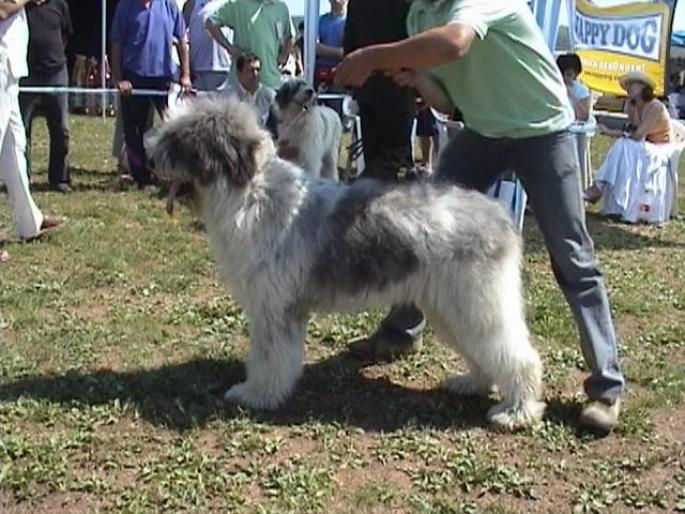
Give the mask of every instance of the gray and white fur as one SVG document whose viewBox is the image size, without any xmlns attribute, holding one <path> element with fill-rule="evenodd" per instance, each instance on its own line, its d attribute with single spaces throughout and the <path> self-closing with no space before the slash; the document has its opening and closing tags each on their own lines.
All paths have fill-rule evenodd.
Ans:
<svg viewBox="0 0 685 514">
<path fill-rule="evenodd" d="M 465 359 L 469 372 L 450 376 L 446 388 L 458 394 L 488 394 L 497 388 L 502 400 L 487 412 L 492 424 L 509 429 L 530 425 L 541 418 L 545 404 L 540 402 L 542 367 L 537 351 L 531 346 L 524 316 L 521 274 L 521 242 L 506 210 L 496 202 L 480 194 L 449 185 L 425 183 L 393 187 L 369 180 L 345 185 L 313 177 L 278 156 L 269 134 L 262 130 L 249 108 L 239 103 L 197 99 L 178 111 L 146 142 L 157 176 L 173 182 L 171 202 L 180 185 L 191 190 L 194 209 L 203 218 L 222 278 L 249 318 L 251 343 L 246 381 L 228 389 L 225 398 L 252 408 L 274 409 L 290 396 L 302 372 L 307 321 L 312 311 L 353 311 L 371 307 L 414 303 L 425 312 L 438 338 Z"/>
<path fill-rule="evenodd" d="M 336 111 L 326 106 L 316 105 L 316 91 L 303 80 L 292 80 L 283 84 L 277 92 L 271 114 L 276 122 L 277 145 L 279 156 L 298 165 L 305 171 L 313 176 L 338 181 L 338 160 L 342 129 L 342 123 Z"/>
</svg>

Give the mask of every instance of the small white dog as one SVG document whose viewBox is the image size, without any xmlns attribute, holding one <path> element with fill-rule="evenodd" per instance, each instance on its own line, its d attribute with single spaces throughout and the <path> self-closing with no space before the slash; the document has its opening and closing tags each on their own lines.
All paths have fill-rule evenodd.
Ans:
<svg viewBox="0 0 685 514">
<path fill-rule="evenodd" d="M 540 402 L 542 367 L 537 351 L 531 346 L 524 317 L 521 277 L 521 242 L 506 210 L 495 201 L 451 185 L 418 184 L 395 187 L 364 179 L 348 186 L 311 177 L 296 166 L 279 158 L 269 134 L 261 129 L 250 108 L 239 103 L 200 99 L 189 103 L 147 140 L 148 154 L 158 176 L 171 182 L 170 204 L 182 186 L 190 195 L 191 205 L 203 217 L 221 276 L 249 318 L 251 339 L 246 382 L 230 387 L 226 399 L 253 408 L 276 409 L 291 393 L 302 372 L 306 324 L 312 311 L 357 310 L 373 306 L 414 303 L 425 312 L 439 338 L 462 356 L 471 370 L 451 377 L 446 384 L 451 391 L 462 394 L 489 394 L 496 386 L 503 399 L 488 412 L 488 419 L 500 427 L 517 428 L 540 420 L 545 404 Z"/>
<path fill-rule="evenodd" d="M 315 90 L 302 80 L 292 80 L 283 84 L 278 91 L 271 111 L 276 123 L 278 155 L 298 165 L 312 176 L 338 180 L 338 171 L 337 167 L 342 130 L 342 123 L 337 113 L 332 109 L 326 106 L 317 105 Z"/>
</svg>

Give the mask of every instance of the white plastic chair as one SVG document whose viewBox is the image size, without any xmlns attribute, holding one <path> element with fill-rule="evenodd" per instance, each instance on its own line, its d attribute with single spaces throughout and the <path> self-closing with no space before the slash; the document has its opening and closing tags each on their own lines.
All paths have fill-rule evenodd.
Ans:
<svg viewBox="0 0 685 514">
<path fill-rule="evenodd" d="M 669 200 L 670 204 L 666 210 L 670 213 L 670 217 L 675 217 L 678 213 L 678 197 L 679 175 L 679 163 L 681 155 L 685 147 L 685 124 L 677 119 L 671 122 L 674 141 L 668 164 L 669 172 L 667 186 L 671 191 Z"/>
<path fill-rule="evenodd" d="M 581 189 L 586 190 L 592 183 L 592 177 L 591 146 L 591 140 L 596 132 L 597 123 L 594 117 L 591 116 L 589 120 L 585 122 L 576 122 L 571 126 L 569 130 L 576 135 L 579 160 L 581 175 L 580 173 Z"/>
<path fill-rule="evenodd" d="M 343 127 L 344 132 L 352 133 L 352 142 L 348 149 L 347 170 L 347 174 L 356 177 L 360 175 L 364 169 L 365 165 L 364 158 L 361 146 L 361 119 L 358 112 L 358 107 L 356 101 L 348 93 L 321 92 L 317 94 L 317 101 L 322 104 L 334 109 L 340 117 Z"/>
<path fill-rule="evenodd" d="M 523 226 L 527 201 L 527 195 L 521 183 L 515 176 L 500 178 L 487 192 L 487 194 L 503 203 L 511 212 L 514 224 L 520 232 Z M 457 132 L 464 129 L 464 123 L 451 120 L 443 114 L 431 108 L 436 120 L 438 129 L 439 150 L 438 159 L 440 158 L 440 154 L 448 143 L 450 138 Z"/>
</svg>

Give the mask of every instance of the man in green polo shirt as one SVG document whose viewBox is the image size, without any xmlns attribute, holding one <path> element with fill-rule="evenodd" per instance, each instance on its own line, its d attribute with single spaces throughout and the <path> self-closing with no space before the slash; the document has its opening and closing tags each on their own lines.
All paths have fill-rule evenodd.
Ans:
<svg viewBox="0 0 685 514">
<path fill-rule="evenodd" d="M 287 5 L 279 0 L 226 0 L 217 7 L 210 3 L 215 10 L 208 16 L 206 24 L 207 29 L 214 39 L 230 53 L 234 64 L 232 72 L 235 72 L 235 63 L 238 56 L 246 51 L 259 57 L 262 66 L 261 71 L 262 83 L 274 89 L 279 89 L 281 82 L 281 74 L 278 67 L 286 60 L 295 36 L 295 31 Z M 229 42 L 220 29 L 226 26 L 234 31 L 233 42 Z"/>
<path fill-rule="evenodd" d="M 551 257 L 553 271 L 578 324 L 582 351 L 591 373 L 584 386 L 590 401 L 581 414 L 581 423 L 604 432 L 611 431 L 618 421 L 620 401 L 625 385 L 618 358 L 617 343 L 605 285 L 586 226 L 579 177 L 579 166 L 574 137 L 568 130 L 573 114 L 560 73 L 529 8 L 524 0 L 414 0 L 407 21 L 410 38 L 400 42 L 364 48 L 349 54 L 337 68 L 336 77 L 340 83 L 355 86 L 363 84 L 372 73 L 386 73 L 400 83 L 414 86 L 427 102 L 446 112 L 461 110 L 466 127 L 443 149 L 435 180 L 447 180 L 484 192 L 504 170 L 514 170 L 525 188 Z M 393 334 L 408 332 L 395 316 L 389 316 L 370 340 L 377 346 L 387 345 Z"/>
</svg>

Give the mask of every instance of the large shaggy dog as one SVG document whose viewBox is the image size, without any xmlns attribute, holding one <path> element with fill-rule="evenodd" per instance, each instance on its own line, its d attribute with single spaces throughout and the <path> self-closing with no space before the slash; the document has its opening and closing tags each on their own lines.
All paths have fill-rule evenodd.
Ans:
<svg viewBox="0 0 685 514">
<path fill-rule="evenodd" d="M 189 191 L 192 204 L 204 221 L 221 276 L 250 319 L 251 348 L 247 362 L 247 380 L 230 388 L 224 397 L 230 401 L 256 408 L 275 409 L 290 395 L 302 371 L 306 325 L 311 311 L 357 310 L 369 307 L 414 302 L 426 313 L 438 337 L 465 359 L 470 371 L 450 377 L 446 387 L 459 394 L 489 394 L 495 386 L 503 399 L 487 412 L 490 422 L 506 428 L 525 426 L 541 418 L 545 405 L 539 401 L 542 371 L 539 356 L 530 343 L 523 310 L 520 267 L 521 242 L 504 207 L 480 194 L 448 185 L 418 184 L 396 187 L 365 180 L 348 186 L 312 177 L 277 156 L 272 140 L 259 126 L 249 107 L 237 103 L 197 99 L 173 115 L 146 143 L 157 176 L 172 182 L 170 203 L 180 188 Z"/>
<path fill-rule="evenodd" d="M 277 137 L 278 155 L 296 164 L 312 176 L 338 180 L 338 170 L 337 166 L 342 130 L 342 123 L 337 113 L 332 109 L 326 106 L 317 105 L 315 90 L 303 80 L 292 80 L 283 84 L 278 90 L 271 113 Z"/>
</svg>

